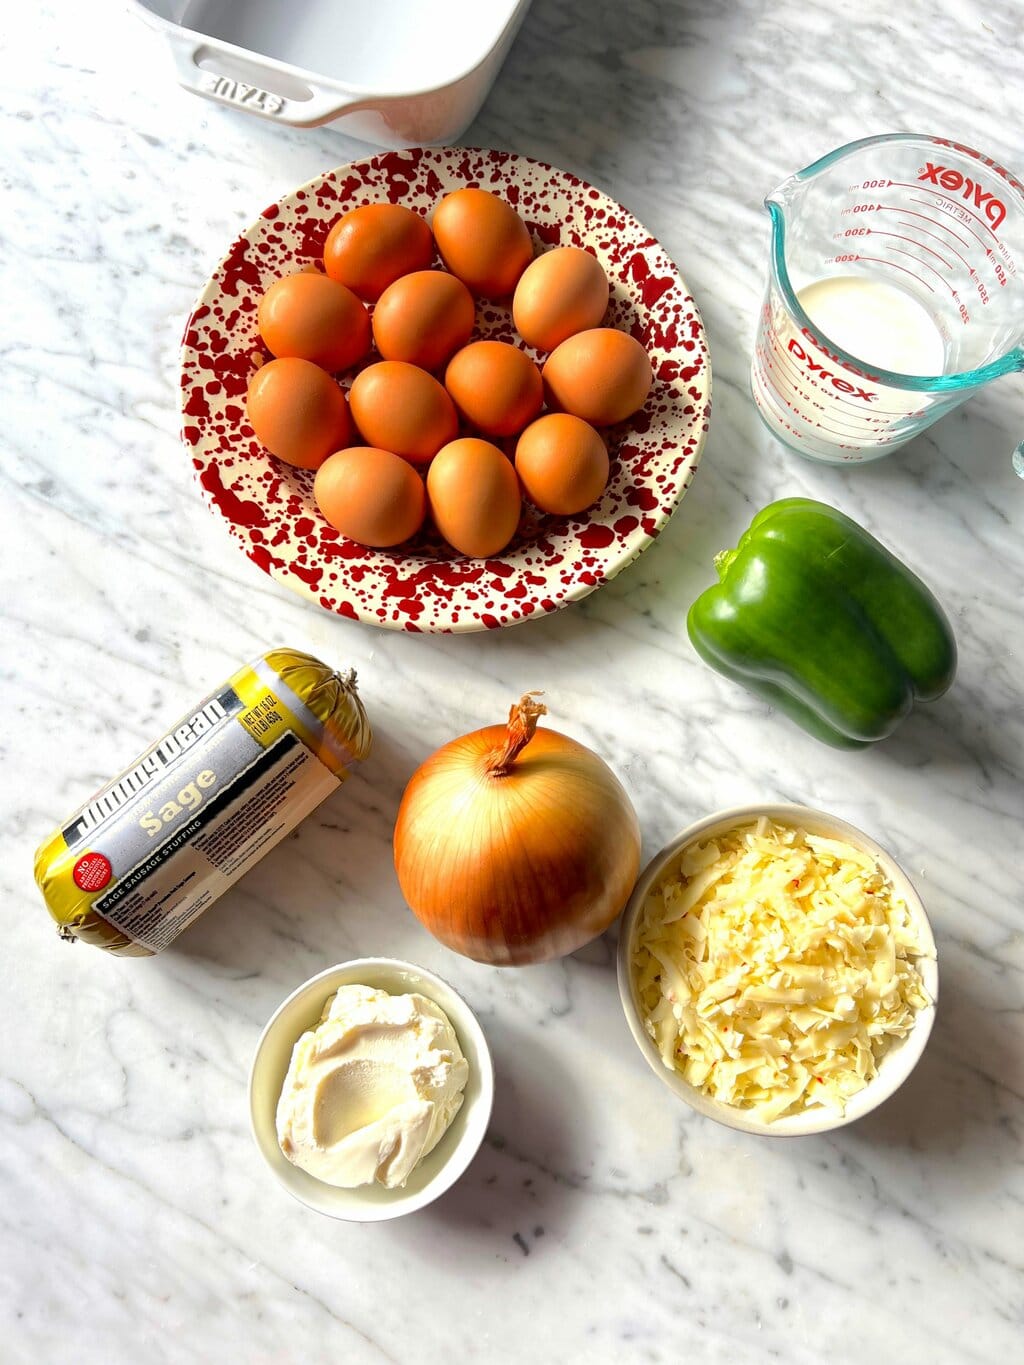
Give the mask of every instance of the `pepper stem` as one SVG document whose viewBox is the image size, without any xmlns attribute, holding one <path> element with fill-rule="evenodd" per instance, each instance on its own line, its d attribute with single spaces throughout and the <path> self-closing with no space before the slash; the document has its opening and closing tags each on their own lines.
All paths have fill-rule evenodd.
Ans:
<svg viewBox="0 0 1024 1365">
<path fill-rule="evenodd" d="M 504 744 L 489 755 L 486 764 L 486 771 L 493 776 L 503 776 L 508 773 L 519 754 L 534 737 L 539 717 L 547 713 L 548 708 L 532 699 L 543 694 L 539 690 L 526 693 L 510 709 Z"/>
</svg>

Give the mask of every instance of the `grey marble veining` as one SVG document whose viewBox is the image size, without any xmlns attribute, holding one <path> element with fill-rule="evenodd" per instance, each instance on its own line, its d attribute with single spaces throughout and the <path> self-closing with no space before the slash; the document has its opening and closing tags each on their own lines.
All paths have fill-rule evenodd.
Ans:
<svg viewBox="0 0 1024 1365">
<path fill-rule="evenodd" d="M 0 55 L 3 298 L 4 694 L 3 1059 L 0 1065 L 0 1355 L 13 1361 L 677 1361 L 956 1365 L 1016 1358 L 1024 1329 L 1024 947 L 1022 924 L 1024 490 L 1007 457 L 1024 430 L 1020 381 L 1005 379 L 886 462 L 846 471 L 799 463 L 762 430 L 746 389 L 768 239 L 761 197 L 785 175 L 857 135 L 905 129 L 952 135 L 1024 170 L 1020 124 L 1022 13 L 1014 0 L 831 4 L 537 0 L 468 143 L 512 148 L 586 175 L 630 207 L 676 258 L 702 308 L 712 347 L 715 393 L 711 435 L 694 485 L 660 541 L 611 585 L 555 617 L 497 634 L 456 639 L 393 637 L 321 614 L 275 586 L 241 555 L 202 506 L 176 435 L 177 344 L 192 298 L 231 238 L 267 201 L 367 149 L 332 130 L 288 131 L 179 92 L 157 38 L 122 9 L 49 3 L 27 9 Z M 620 1015 L 610 935 L 567 961 L 520 971 L 493 971 L 450 955 L 403 909 L 389 862 L 391 824 L 406 777 L 427 752 L 463 729 L 496 720 L 523 688 L 544 687 L 554 723 L 600 750 L 623 776 L 640 814 L 648 854 L 691 818 L 738 801 L 787 798 L 825 807 L 871 831 L 894 851 L 921 888 L 939 939 L 943 993 L 932 1043 L 906 1089 L 868 1120 L 830 1137 L 770 1143 L 728 1132 L 677 1106 L 642 1063 Z M 31 882 L 31 851 L 48 828 L 238 662 L 279 641 L 356 666 L 380 742 L 366 767 L 159 960 L 126 962 L 58 942 Z M 338 1225 L 302 1210 L 272 1184 L 248 1135 L 244 1081 L 264 1019 L 300 980 L 336 960 L 374 951 L 408 957 L 449 977 L 479 1011 L 496 1055 L 495 1121 L 468 1175 L 430 1210 L 389 1226 Z M 785 493 L 835 500 L 919 568 L 952 613 L 961 646 L 960 678 L 947 698 L 913 716 L 890 743 L 850 756 L 825 750 L 698 663 L 685 638 L 685 610 L 756 508 Z"/>
</svg>

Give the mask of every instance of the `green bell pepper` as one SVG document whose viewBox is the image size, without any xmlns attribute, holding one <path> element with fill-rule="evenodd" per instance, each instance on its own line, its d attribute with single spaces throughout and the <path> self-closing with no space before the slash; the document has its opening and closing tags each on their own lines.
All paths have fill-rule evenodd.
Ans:
<svg viewBox="0 0 1024 1365">
<path fill-rule="evenodd" d="M 837 747 L 857 748 L 889 736 L 917 700 L 930 701 L 942 695 L 952 683 L 956 667 L 956 644 L 948 619 L 927 587 L 863 528 L 832 507 L 808 499 L 792 498 L 775 502 L 758 513 L 735 549 L 720 553 L 714 562 L 721 581 L 698 597 L 688 613 L 688 633 L 697 652 L 711 667 L 773 703 L 816 738 Z"/>
</svg>

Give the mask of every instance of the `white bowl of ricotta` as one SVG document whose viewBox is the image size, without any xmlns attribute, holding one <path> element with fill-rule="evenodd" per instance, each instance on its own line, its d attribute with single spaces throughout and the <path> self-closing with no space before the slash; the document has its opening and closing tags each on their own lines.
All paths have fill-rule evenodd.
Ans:
<svg viewBox="0 0 1024 1365">
<path fill-rule="evenodd" d="M 757 805 L 724 810 L 700 820 L 677 835 L 645 866 L 623 915 L 618 952 L 618 985 L 627 1022 L 644 1059 L 668 1088 L 698 1112 L 736 1130 L 768 1136 L 800 1136 L 830 1131 L 863 1117 L 892 1095 L 910 1074 L 924 1050 L 934 1019 L 939 984 L 934 939 L 921 898 L 893 857 L 866 834 L 834 816 L 799 805 Z M 779 850 L 786 877 L 766 871 L 763 892 L 750 872 L 755 831 L 796 831 L 792 847 Z M 748 847 L 739 874 L 726 856 L 738 831 Z M 891 913 L 875 910 L 871 897 L 892 908 Z M 856 1064 L 869 1073 L 857 1087 Z M 845 845 L 857 859 L 843 859 L 838 850 Z M 785 1106 L 786 1094 L 800 1097 Z"/>
<path fill-rule="evenodd" d="M 306 981 L 282 1003 L 263 1030 L 253 1058 L 249 1083 L 250 1121 L 256 1145 L 277 1180 L 296 1199 L 319 1212 L 347 1221 L 370 1222 L 389 1220 L 425 1207 L 449 1188 L 467 1168 L 480 1147 L 490 1119 L 494 1089 L 493 1064 L 483 1030 L 470 1007 L 449 983 L 413 964 L 390 958 L 361 958 L 332 967 Z M 456 1037 L 455 1068 L 466 1077 L 459 1106 L 439 1138 L 431 1131 L 426 1152 L 406 1175 L 407 1147 L 422 1140 L 423 1105 L 417 1110 L 415 1090 L 410 1086 L 411 1102 L 404 1104 L 403 1068 L 416 1072 L 420 1094 L 439 1099 L 450 1063 L 437 1064 L 437 1050 L 451 1034 L 422 1007 L 409 1006 L 410 1025 L 397 1051 L 388 1040 L 395 1021 L 373 1018 L 371 995 L 384 992 L 381 1001 L 385 1014 L 396 1000 L 421 997 L 441 1011 Z M 321 1025 L 327 1004 L 353 987 L 368 987 L 364 1000 L 352 991 L 357 1027 L 339 1030 L 333 1051 L 343 1064 L 306 1096 L 299 1094 L 282 1104 L 282 1091 L 292 1092 L 300 1069 L 292 1065 L 297 1043 L 309 1051 L 311 1034 Z M 350 1188 L 331 1183 L 284 1154 L 281 1135 L 288 1146 L 308 1144 L 302 1160 L 325 1176 L 377 1164 L 369 1149 L 387 1151 L 391 1177 L 406 1178 L 391 1188 L 376 1178 Z M 357 1111 L 351 1132 L 334 1145 L 328 1132 L 334 1119 L 324 1113 L 328 1104 L 342 1117 L 347 1109 Z M 425 1030 L 431 1035 L 422 1058 L 408 1040 Z M 432 1065 L 437 1074 L 425 1085 L 422 1073 Z M 451 1086 L 442 1103 L 452 1105 Z"/>
</svg>

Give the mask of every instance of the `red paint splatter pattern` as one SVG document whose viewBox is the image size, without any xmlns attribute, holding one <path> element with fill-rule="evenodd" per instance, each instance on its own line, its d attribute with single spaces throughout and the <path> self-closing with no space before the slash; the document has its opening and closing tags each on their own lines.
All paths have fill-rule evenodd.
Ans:
<svg viewBox="0 0 1024 1365">
<path fill-rule="evenodd" d="M 586 595 L 624 569 L 664 528 L 694 475 L 707 431 L 710 407 L 710 363 L 701 317 L 675 267 L 654 238 L 622 207 L 579 178 L 531 159 L 497 151 L 453 148 L 390 152 L 331 171 L 267 208 L 232 246 L 198 299 L 184 332 L 181 381 L 182 437 L 190 451 L 202 494 L 254 563 L 280 582 L 330 611 L 385 628 L 419 632 L 462 632 L 498 628 L 553 611 Z M 613 457 L 611 480 L 599 503 L 576 519 L 545 516 L 526 505 L 516 539 L 498 560 L 483 561 L 461 558 L 428 530 L 400 551 L 374 551 L 348 541 L 323 520 L 312 501 L 312 475 L 279 463 L 258 444 L 242 412 L 247 381 L 263 358 L 256 320 L 257 300 L 272 281 L 316 259 L 331 225 L 345 210 L 370 202 L 400 202 L 428 216 L 442 195 L 461 186 L 485 187 L 515 203 L 541 250 L 557 245 L 585 246 L 599 258 L 613 286 L 607 323 L 633 334 L 650 353 L 656 379 L 643 411 L 606 434 Z M 514 332 L 508 307 L 480 301 L 475 335 L 523 344 Z"/>
</svg>

